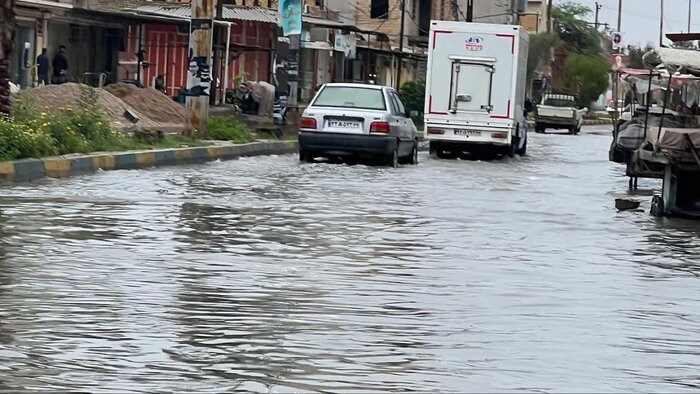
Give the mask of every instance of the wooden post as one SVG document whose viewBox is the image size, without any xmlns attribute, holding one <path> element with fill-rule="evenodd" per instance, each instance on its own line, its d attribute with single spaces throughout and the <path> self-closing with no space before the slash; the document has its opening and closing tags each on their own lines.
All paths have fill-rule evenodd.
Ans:
<svg viewBox="0 0 700 394">
<path fill-rule="evenodd" d="M 213 32 L 214 0 L 192 0 L 192 6 L 189 41 L 187 91 L 186 106 L 186 114 L 189 134 L 198 138 L 205 138 L 209 107 L 209 96 L 213 93 L 211 89 L 212 69 L 211 65 L 212 61 L 211 57 Z"/>
</svg>

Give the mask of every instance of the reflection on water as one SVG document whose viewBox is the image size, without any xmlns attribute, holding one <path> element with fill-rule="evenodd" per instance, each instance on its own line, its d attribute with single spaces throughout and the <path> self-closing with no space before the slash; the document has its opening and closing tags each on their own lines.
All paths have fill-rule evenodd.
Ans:
<svg viewBox="0 0 700 394">
<path fill-rule="evenodd" d="M 323 164 L 299 165 L 294 157 L 264 157 L 198 166 L 142 171 L 123 171 L 3 189 L 0 207 L 0 391 L 36 390 L 224 392 L 240 391 L 695 391 L 700 384 L 700 318 L 698 276 L 700 269 L 700 224 L 689 221 L 653 218 L 646 213 L 615 212 L 614 197 L 627 194 L 623 169 L 607 162 L 608 134 L 577 136 L 534 136 L 529 157 L 497 162 L 433 161 L 424 156 L 421 165 L 397 169 Z M 659 187 L 654 181 L 639 185 L 647 191 Z"/>
</svg>

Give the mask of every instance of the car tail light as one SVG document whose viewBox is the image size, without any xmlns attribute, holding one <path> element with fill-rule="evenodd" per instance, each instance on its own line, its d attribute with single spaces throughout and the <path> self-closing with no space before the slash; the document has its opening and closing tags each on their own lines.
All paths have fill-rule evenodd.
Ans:
<svg viewBox="0 0 700 394">
<path fill-rule="evenodd" d="M 493 138 L 502 139 L 506 139 L 508 135 L 507 133 L 502 133 L 498 132 L 500 133 L 492 133 L 491 136 Z"/>
<path fill-rule="evenodd" d="M 385 133 L 385 134 L 390 132 L 390 124 L 387 122 L 372 122 L 370 125 L 370 133 Z"/>
<path fill-rule="evenodd" d="M 432 128 L 429 127 L 427 130 L 428 135 L 429 134 L 438 135 L 443 135 L 445 132 L 446 131 L 442 129 Z"/>
<path fill-rule="evenodd" d="M 307 117 L 302 117 L 300 120 L 300 128 L 303 129 L 317 129 L 317 122 L 315 118 Z"/>
</svg>

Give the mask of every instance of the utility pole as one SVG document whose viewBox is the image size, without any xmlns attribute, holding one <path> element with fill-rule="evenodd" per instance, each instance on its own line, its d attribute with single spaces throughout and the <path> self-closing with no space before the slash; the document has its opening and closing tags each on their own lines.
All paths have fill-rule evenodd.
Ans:
<svg viewBox="0 0 700 394">
<path fill-rule="evenodd" d="M 603 6 L 596 2 L 595 5 L 595 28 L 598 29 L 599 25 L 599 11 L 602 7 Z"/>
<path fill-rule="evenodd" d="M 664 19 L 664 0 L 660 0 L 660 4 L 661 8 L 660 13 L 660 22 L 659 41 L 659 46 L 663 48 L 663 39 Z"/>
<path fill-rule="evenodd" d="M 551 32 L 552 30 L 552 0 L 550 0 L 548 1 L 547 12 L 547 32 Z"/>
<path fill-rule="evenodd" d="M 618 7 L 618 13 L 617 28 L 617 32 L 621 32 L 621 28 L 622 12 L 622 0 L 619 0 Z"/>
<path fill-rule="evenodd" d="M 466 18 L 466 22 L 473 22 L 473 18 L 474 4 L 473 5 L 474 0 L 467 0 L 467 7 Z"/>
<path fill-rule="evenodd" d="M 205 137 L 209 110 L 209 97 L 211 93 L 212 70 L 211 66 L 212 58 L 211 54 L 214 22 L 214 0 L 191 0 L 191 14 L 188 59 L 186 110 L 186 115 L 189 135 L 201 138 Z"/>
<path fill-rule="evenodd" d="M 403 60 L 403 48 L 404 36 L 405 14 L 405 8 L 406 0 L 401 0 L 401 14 L 400 37 L 399 48 L 398 67 L 396 83 L 395 89 L 400 89 L 400 83 L 402 70 Z"/>
<path fill-rule="evenodd" d="M 691 24 L 692 6 L 692 0 L 688 0 L 688 28 L 687 32 L 690 33 L 691 33 Z"/>
</svg>

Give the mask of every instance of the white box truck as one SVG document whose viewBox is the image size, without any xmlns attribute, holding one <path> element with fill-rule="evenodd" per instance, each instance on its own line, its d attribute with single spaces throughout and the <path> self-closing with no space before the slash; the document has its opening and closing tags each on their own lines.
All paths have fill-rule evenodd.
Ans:
<svg viewBox="0 0 700 394">
<path fill-rule="evenodd" d="M 431 155 L 439 157 L 458 154 L 462 152 L 477 153 L 495 152 L 512 156 L 516 154 L 525 155 L 527 143 L 527 122 L 524 106 L 526 90 L 528 46 L 529 38 L 527 33 L 521 26 L 445 21 L 431 21 L 429 41 L 424 119 L 427 138 L 430 142 Z"/>
</svg>

